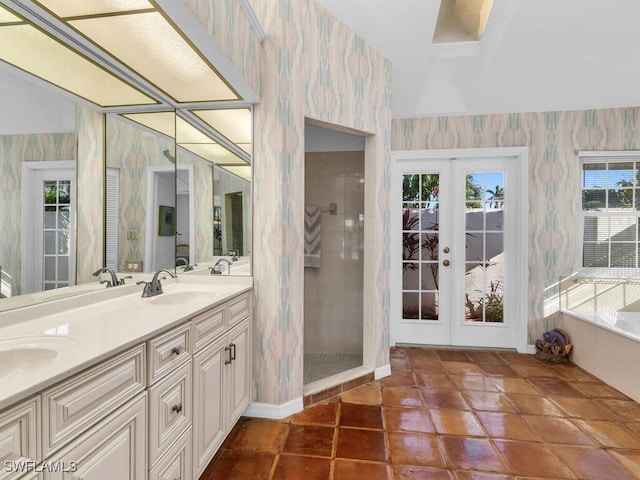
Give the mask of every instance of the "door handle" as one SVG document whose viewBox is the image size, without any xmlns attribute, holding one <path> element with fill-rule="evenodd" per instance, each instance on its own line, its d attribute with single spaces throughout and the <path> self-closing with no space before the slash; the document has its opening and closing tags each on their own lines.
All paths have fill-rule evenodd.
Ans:
<svg viewBox="0 0 640 480">
<path fill-rule="evenodd" d="M 229 352 L 228 358 L 229 359 L 225 360 L 225 364 L 231 364 L 233 359 L 232 356 L 231 349 L 230 347 L 226 347 L 223 349 L 227 352 Z"/>
<path fill-rule="evenodd" d="M 444 247 L 443 252 L 447 254 L 450 252 L 450 248 L 448 247 Z"/>
<path fill-rule="evenodd" d="M 231 361 L 236 360 L 236 346 L 234 343 L 230 343 L 229 346 L 231 349 Z"/>
<path fill-rule="evenodd" d="M 450 261 L 446 259 L 444 260 L 442 261 L 444 262 L 442 262 L 444 266 L 448 266 L 450 265 Z"/>
</svg>

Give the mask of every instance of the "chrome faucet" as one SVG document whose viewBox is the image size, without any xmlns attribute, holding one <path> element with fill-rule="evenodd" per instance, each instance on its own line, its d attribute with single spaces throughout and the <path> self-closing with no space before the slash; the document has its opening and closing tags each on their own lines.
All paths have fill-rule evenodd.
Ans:
<svg viewBox="0 0 640 480">
<path fill-rule="evenodd" d="M 126 284 L 125 283 L 125 278 L 132 278 L 131 275 L 118 280 L 116 273 L 110 268 L 105 267 L 99 269 L 93 273 L 93 276 L 98 276 L 103 273 L 107 273 L 111 275 L 111 280 L 100 281 L 100 283 L 106 283 L 107 287 L 112 287 Z"/>
<path fill-rule="evenodd" d="M 238 255 L 237 256 L 238 251 L 236 250 L 229 250 L 226 254 L 225 252 L 225 256 L 230 256 L 232 257 L 232 261 L 235 262 L 239 260 Z"/>
<path fill-rule="evenodd" d="M 143 298 L 155 296 L 163 293 L 161 281 L 166 279 L 166 277 L 160 277 L 160 273 L 164 272 L 168 273 L 172 278 L 176 278 L 176 275 L 169 271 L 164 269 L 161 269 L 156 272 L 150 282 L 142 281 L 136 282 L 137 285 L 143 284 L 145 285 L 142 294 Z"/>
<path fill-rule="evenodd" d="M 223 271 L 221 264 L 222 262 L 226 262 L 228 266 L 227 267 L 227 275 L 230 275 L 231 262 L 225 258 L 221 258 L 216 262 L 214 266 L 210 267 L 209 268 L 210 271 L 212 275 L 221 275 Z"/>
<path fill-rule="evenodd" d="M 194 266 L 198 266 L 196 265 L 198 264 L 190 265 L 184 257 L 180 257 L 176 259 L 176 267 L 181 266 L 183 266 L 185 272 L 188 271 L 192 271 Z"/>
</svg>

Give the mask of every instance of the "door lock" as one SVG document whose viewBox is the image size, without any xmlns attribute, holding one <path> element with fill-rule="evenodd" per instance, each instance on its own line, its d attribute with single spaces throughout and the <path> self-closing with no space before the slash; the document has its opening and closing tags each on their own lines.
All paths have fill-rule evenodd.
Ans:
<svg viewBox="0 0 640 480">
<path fill-rule="evenodd" d="M 446 259 L 444 261 L 443 259 L 443 264 L 444 266 L 448 266 L 450 265 L 450 261 Z"/>
<path fill-rule="evenodd" d="M 450 248 L 449 247 L 445 247 L 443 250 L 444 253 L 448 253 L 450 252 Z"/>
</svg>

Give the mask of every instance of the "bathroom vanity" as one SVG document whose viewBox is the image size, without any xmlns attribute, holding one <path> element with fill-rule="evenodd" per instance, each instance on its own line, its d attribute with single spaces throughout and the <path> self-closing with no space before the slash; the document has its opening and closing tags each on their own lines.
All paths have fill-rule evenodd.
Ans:
<svg viewBox="0 0 640 480">
<path fill-rule="evenodd" d="M 142 299 L 140 286 L 127 285 L 0 314 L 0 449 L 0 479 L 151 479 L 182 480 L 198 478 L 251 400 L 251 370 L 252 278 L 181 277 L 163 281 L 163 294 Z"/>
</svg>

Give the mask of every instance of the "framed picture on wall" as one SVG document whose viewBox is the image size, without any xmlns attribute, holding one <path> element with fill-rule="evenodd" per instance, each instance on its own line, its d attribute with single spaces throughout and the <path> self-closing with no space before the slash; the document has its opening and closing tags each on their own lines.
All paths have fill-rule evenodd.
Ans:
<svg viewBox="0 0 640 480">
<path fill-rule="evenodd" d="M 159 212 L 158 235 L 161 236 L 171 236 L 175 234 L 175 222 L 174 207 L 170 206 L 165 206 L 159 205 Z"/>
</svg>

